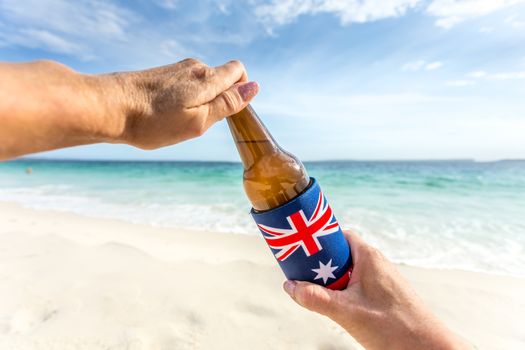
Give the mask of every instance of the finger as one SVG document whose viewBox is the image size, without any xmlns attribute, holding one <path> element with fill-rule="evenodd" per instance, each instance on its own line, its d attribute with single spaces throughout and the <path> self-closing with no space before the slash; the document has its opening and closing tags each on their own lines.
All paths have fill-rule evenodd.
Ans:
<svg viewBox="0 0 525 350">
<path fill-rule="evenodd" d="M 246 70 L 244 66 L 239 60 L 234 60 L 222 65 L 214 68 L 215 72 L 214 77 L 215 82 L 219 83 L 223 82 L 223 90 L 227 88 L 235 83 L 240 82 L 247 82 L 248 78 Z"/>
<path fill-rule="evenodd" d="M 193 70 L 193 76 L 197 81 L 197 88 L 200 89 L 200 93 L 196 97 L 196 101 L 194 101 L 197 105 L 206 103 L 212 100 L 236 83 L 247 81 L 247 74 L 243 64 L 239 61 L 231 61 L 223 65 L 213 68 L 202 65 L 200 66 L 196 66 Z"/>
<path fill-rule="evenodd" d="M 239 83 L 234 85 L 230 88 L 220 94 L 214 99 L 207 104 L 208 116 L 208 122 L 210 125 L 228 116 L 235 114 L 245 108 L 252 99 L 258 92 L 258 84 L 255 82 L 249 82 L 247 83 Z"/>
<path fill-rule="evenodd" d="M 356 230 L 350 229 L 346 229 L 342 231 L 344 235 L 349 241 L 353 239 L 353 237 L 356 237 L 356 239 L 360 239 L 360 237 Z"/>
<path fill-rule="evenodd" d="M 345 237 L 349 243 L 352 257 L 355 266 L 356 261 L 358 261 L 359 250 L 360 251 L 369 246 L 360 236 L 356 231 L 349 229 L 343 231 L 343 233 Z"/>
<path fill-rule="evenodd" d="M 292 298 L 296 302 L 307 309 L 327 316 L 332 316 L 334 311 L 337 310 L 337 301 L 336 294 L 340 291 L 335 291 L 316 284 L 302 281 L 291 281 L 289 280 L 284 283 L 283 288 Z"/>
</svg>

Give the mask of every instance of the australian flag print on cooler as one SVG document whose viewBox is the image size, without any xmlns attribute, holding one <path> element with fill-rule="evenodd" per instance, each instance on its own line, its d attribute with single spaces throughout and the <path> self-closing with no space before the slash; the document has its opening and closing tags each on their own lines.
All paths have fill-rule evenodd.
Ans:
<svg viewBox="0 0 525 350">
<path fill-rule="evenodd" d="M 352 268 L 352 261 L 349 246 L 343 234 L 330 206 L 322 193 L 316 180 L 312 178 L 312 182 L 309 188 L 295 199 L 279 207 L 263 212 L 252 211 L 251 213 L 266 241 L 273 253 L 284 273 L 288 279 L 308 281 L 334 289 L 344 289 L 348 283 Z"/>
</svg>

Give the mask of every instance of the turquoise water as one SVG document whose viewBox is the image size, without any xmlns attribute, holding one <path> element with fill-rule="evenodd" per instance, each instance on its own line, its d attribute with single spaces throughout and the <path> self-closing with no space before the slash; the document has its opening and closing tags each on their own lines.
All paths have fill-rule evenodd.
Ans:
<svg viewBox="0 0 525 350">
<path fill-rule="evenodd" d="M 525 162 L 511 161 L 480 163 L 469 161 L 437 162 L 317 162 L 305 164 L 310 174 L 318 179 L 342 226 L 356 228 L 369 241 L 385 252 L 392 260 L 418 266 L 467 269 L 525 276 Z M 0 200 L 15 201 L 32 208 L 70 211 L 89 216 L 114 218 L 157 226 L 178 227 L 256 235 L 257 231 L 248 213 L 250 208 L 242 190 L 242 167 L 235 163 L 191 162 L 99 162 L 21 160 L 0 164 Z M 24 172 L 29 166 L 34 170 L 30 175 Z"/>
</svg>

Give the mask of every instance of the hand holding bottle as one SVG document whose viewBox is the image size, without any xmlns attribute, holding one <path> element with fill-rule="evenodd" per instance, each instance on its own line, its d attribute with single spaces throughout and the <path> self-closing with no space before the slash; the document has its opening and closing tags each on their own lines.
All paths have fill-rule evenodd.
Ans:
<svg viewBox="0 0 525 350">
<path fill-rule="evenodd" d="M 376 249 L 370 246 L 352 231 L 344 231 L 345 235 L 350 244 L 354 266 L 350 282 L 345 290 L 331 290 L 309 282 L 293 281 L 285 281 L 284 290 L 301 306 L 329 317 L 340 325 L 367 349 L 470 349 L 470 347 L 435 317 L 419 298 L 415 292 L 394 266 Z"/>
<path fill-rule="evenodd" d="M 247 82 L 247 73 L 241 61 L 231 61 L 221 66 L 211 67 L 195 59 L 187 59 L 175 64 L 137 72 L 115 74 L 104 76 L 110 85 L 120 87 L 127 102 L 126 124 L 115 140 L 145 149 L 153 149 L 173 144 L 202 135 L 210 126 L 245 107 L 258 91 L 258 85 L 254 82 Z"/>
<path fill-rule="evenodd" d="M 111 143 L 124 143 L 145 149 L 152 149 L 177 143 L 203 134 L 213 123 L 244 108 L 258 91 L 257 83 L 248 82 L 245 67 L 238 61 L 232 61 L 217 67 L 210 67 L 194 59 L 187 59 L 174 64 L 141 71 L 116 73 L 99 75 L 81 74 L 57 62 L 41 61 L 26 63 L 0 63 L 0 140 L 0 161 L 30 153 L 66 147 L 104 142 Z"/>
</svg>

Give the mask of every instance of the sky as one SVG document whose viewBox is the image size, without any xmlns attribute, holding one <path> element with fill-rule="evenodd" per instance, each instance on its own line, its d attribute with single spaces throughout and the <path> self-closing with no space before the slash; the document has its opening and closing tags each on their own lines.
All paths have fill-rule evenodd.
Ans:
<svg viewBox="0 0 525 350">
<path fill-rule="evenodd" d="M 129 1 L 107 0 L 0 0 L 0 60 L 13 62 L 46 59 L 57 60 L 81 72 L 93 74 L 144 69 L 194 57 L 214 67 L 235 58 L 244 62 L 251 80 L 259 82 L 260 90 L 252 105 L 282 147 L 304 160 L 365 159 L 434 159 L 471 158 L 479 160 L 525 158 L 525 0 L 281 0 L 143 0 Z M 225 121 L 214 125 L 202 138 L 154 151 L 142 151 L 126 145 L 97 145 L 77 147 L 38 154 L 50 158 L 176 160 L 239 160 Z"/>
</svg>

